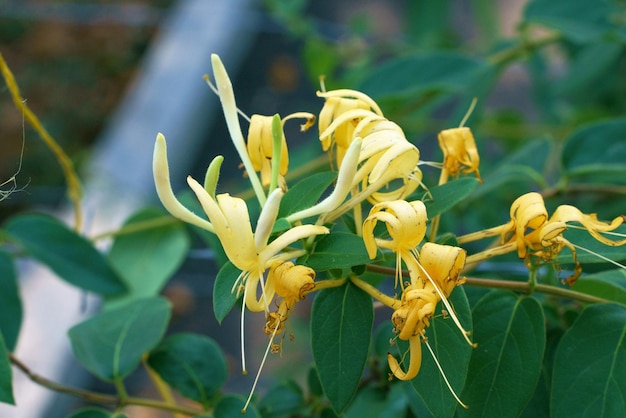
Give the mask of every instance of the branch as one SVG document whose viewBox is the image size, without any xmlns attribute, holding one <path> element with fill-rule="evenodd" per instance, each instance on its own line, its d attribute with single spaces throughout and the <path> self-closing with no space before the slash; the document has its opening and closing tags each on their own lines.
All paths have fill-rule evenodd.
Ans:
<svg viewBox="0 0 626 418">
<path fill-rule="evenodd" d="M 141 406 L 180 413 L 191 416 L 196 416 L 207 412 L 199 409 L 175 405 L 171 405 L 163 402 L 149 399 L 132 397 L 126 397 L 123 399 L 117 396 L 99 393 L 60 384 L 50 380 L 35 373 L 11 353 L 8 353 L 11 363 L 23 372 L 33 382 L 56 392 L 62 393 L 94 403 L 101 404 L 113 405 L 121 407 L 131 405 Z"/>
</svg>

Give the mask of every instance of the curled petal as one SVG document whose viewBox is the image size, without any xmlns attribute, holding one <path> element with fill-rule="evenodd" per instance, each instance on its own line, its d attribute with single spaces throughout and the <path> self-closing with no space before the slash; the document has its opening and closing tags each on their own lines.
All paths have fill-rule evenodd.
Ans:
<svg viewBox="0 0 626 418">
<path fill-rule="evenodd" d="M 470 129 L 466 127 L 461 127 L 441 131 L 438 136 L 439 145 L 443 152 L 444 156 L 443 166 L 452 176 L 456 176 L 460 173 L 466 174 L 471 173 L 475 173 L 476 177 L 480 179 L 480 174 L 478 169 L 480 161 L 478 152 L 474 137 Z"/>
<path fill-rule="evenodd" d="M 420 370 L 422 357 L 422 352 L 420 336 L 415 336 L 409 339 L 410 349 L 410 361 L 408 370 L 405 372 L 400 365 L 395 357 L 388 352 L 388 363 L 391 371 L 396 378 L 404 381 L 411 380 L 416 377 Z"/>
<path fill-rule="evenodd" d="M 153 175 L 158 196 L 160 200 L 169 213 L 179 219 L 209 231 L 214 232 L 214 228 L 210 222 L 201 218 L 182 205 L 175 196 L 171 187 L 168 162 L 167 159 L 167 150 L 165 138 L 160 132 L 156 139 L 153 158 Z"/>
<path fill-rule="evenodd" d="M 596 240 L 610 246 L 620 246 L 626 244 L 626 239 L 614 241 L 603 236 L 600 232 L 611 232 L 620 226 L 624 221 L 624 216 L 619 216 L 615 218 L 609 223 L 599 221 L 596 214 L 583 214 L 580 210 L 573 206 L 567 205 L 560 205 L 555 211 L 550 218 L 550 223 L 555 222 L 561 222 L 565 223 L 574 222 L 580 223 Z"/>
<path fill-rule="evenodd" d="M 269 275 L 272 279 L 276 293 L 284 299 L 288 306 L 292 306 L 298 301 L 304 299 L 305 293 L 312 290 L 315 286 L 314 282 L 315 276 L 315 271 L 309 267 L 301 265 L 294 265 L 291 261 L 274 263 L 270 269 Z"/>
</svg>

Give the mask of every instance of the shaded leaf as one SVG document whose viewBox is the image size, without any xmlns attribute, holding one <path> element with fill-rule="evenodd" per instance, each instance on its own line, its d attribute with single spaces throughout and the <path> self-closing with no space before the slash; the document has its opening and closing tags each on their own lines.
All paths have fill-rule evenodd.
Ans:
<svg viewBox="0 0 626 418">
<path fill-rule="evenodd" d="M 531 398 L 535 390 L 541 370 L 546 338 L 543 310 L 539 302 L 531 297 L 518 297 L 511 292 L 493 291 L 484 296 L 477 304 L 472 313 L 475 326 L 473 340 L 479 345 L 472 353 L 470 361 L 468 375 L 462 399 L 469 406 L 469 410 L 458 409 L 460 417 L 482 417 L 486 416 L 517 417 Z"/>
<path fill-rule="evenodd" d="M 572 289 L 579 292 L 595 296 L 626 305 L 626 271 L 622 269 L 615 269 L 587 276 L 583 276 L 578 279 Z"/>
<path fill-rule="evenodd" d="M 492 68 L 484 61 L 453 52 L 436 51 L 426 53 L 422 52 L 392 59 L 372 70 L 361 84 L 361 90 L 378 99 L 392 96 L 401 97 L 413 96 L 417 94 L 432 91 L 458 91 L 474 83 Z"/>
<path fill-rule="evenodd" d="M 567 416 L 603 418 L 623 416 L 626 408 L 626 307 L 614 304 L 597 304 L 586 307 L 578 318 L 562 338 L 556 353 L 551 398 L 551 416 Z"/>
<path fill-rule="evenodd" d="M 362 237 L 352 234 L 344 232 L 333 232 L 333 233 L 323 236 L 316 245 L 314 253 L 309 256 L 306 261 L 309 266 L 315 270 L 325 270 L 333 268 L 340 269 L 365 264 L 371 262 L 364 244 Z"/>
<path fill-rule="evenodd" d="M 245 398 L 235 395 L 226 395 L 220 398 L 220 399 L 215 407 L 213 417 L 216 418 L 229 418 L 242 416 L 242 409 L 245 404 Z M 250 404 L 246 410 L 245 417 L 257 418 L 261 418 L 261 416 L 254 404 Z"/>
<path fill-rule="evenodd" d="M 220 270 L 217 275 L 215 280 L 213 292 L 213 308 L 216 319 L 220 324 L 236 303 L 237 299 L 237 289 L 233 289 L 234 284 L 241 273 L 231 262 L 227 262 Z"/>
<path fill-rule="evenodd" d="M 6 252 L 0 250 L 0 331 L 4 337 L 4 340 L 8 350 L 13 351 L 17 342 L 22 320 L 22 304 L 18 289 L 17 278 L 13 263 L 13 258 Z"/>
<path fill-rule="evenodd" d="M 211 398 L 217 393 L 227 380 L 228 372 L 225 358 L 220 348 L 215 341 L 208 337 L 194 334 L 177 334 L 164 339 L 156 348 L 151 351 L 148 361 L 149 365 L 159 374 L 161 378 L 185 397 L 207 406 Z"/>
<path fill-rule="evenodd" d="M 116 412 L 111 412 L 100 408 L 91 407 L 85 408 L 76 411 L 66 418 L 127 418 L 127 416 L 123 414 Z"/>
<path fill-rule="evenodd" d="M 608 246 L 598 241 L 585 230 L 573 228 L 569 228 L 564 232 L 563 236 L 573 244 L 579 247 L 576 252 L 578 261 L 583 264 L 602 263 L 608 262 L 597 254 L 599 254 L 614 261 L 626 260 L 626 252 L 623 246 Z M 573 261 L 572 255 L 569 250 L 564 248 L 555 260 L 560 263 L 564 264 Z M 624 235 L 626 232 L 626 225 L 622 225 L 613 232 Z M 607 236 L 610 239 L 615 239 L 615 237 Z"/>
<path fill-rule="evenodd" d="M 278 214 L 278 218 L 286 217 L 291 214 L 310 207 L 314 205 L 319 201 L 322 194 L 332 183 L 337 178 L 337 172 L 323 172 L 310 175 L 302 180 L 289 189 L 282 198 Z"/>
<path fill-rule="evenodd" d="M 395 384 L 388 390 L 378 387 L 369 386 L 359 391 L 354 400 L 343 416 L 347 418 L 380 417 L 391 418 L 403 418 L 407 416 L 407 412 L 409 399 L 402 386 Z"/>
<path fill-rule="evenodd" d="M 617 176 L 626 174 L 626 125 L 626 119 L 615 119 L 585 126 L 577 130 L 566 140 L 562 153 L 562 161 L 563 167 L 567 174 L 574 177 L 585 176 L 587 180 L 593 174 L 611 174 Z"/>
<path fill-rule="evenodd" d="M 301 413 L 304 406 L 304 397 L 301 389 L 298 384 L 292 381 L 288 381 L 279 385 L 271 387 L 265 395 L 256 405 L 259 411 L 264 418 L 272 418 L 297 416 Z"/>
<path fill-rule="evenodd" d="M 74 354 L 80 363 L 97 376 L 104 380 L 110 381 L 122 379 L 133 371 L 141 361 L 142 355 L 156 346 L 163 336 L 169 320 L 171 308 L 168 301 L 160 297 L 153 297 L 129 302 L 122 306 L 101 313 L 71 328 L 68 333 Z"/>
<path fill-rule="evenodd" d="M 185 258 L 190 247 L 189 238 L 183 224 L 166 215 L 162 210 L 153 208 L 145 208 L 131 216 L 125 223 L 124 228 L 131 229 L 144 223 L 155 225 L 148 229 L 140 229 L 135 232 L 121 235 L 116 238 L 109 253 L 109 260 L 127 286 L 129 292 L 121 297 L 108 300 L 107 307 L 118 305 L 129 299 L 156 296 L 171 276 L 179 267 Z"/>
<path fill-rule="evenodd" d="M 5 225 L 6 233 L 24 248 L 27 253 L 50 268 L 60 277 L 69 283 L 85 290 L 105 295 L 116 295 L 124 292 L 126 288 L 121 280 L 111 267 L 105 257 L 87 240 L 70 229 L 64 224 L 50 216 L 38 214 L 28 214 L 12 217 Z"/>
<path fill-rule="evenodd" d="M 7 349 L 1 331 L 0 334 L 0 402 L 15 405 L 15 402 L 13 394 L 12 381 L 12 371 Z"/>
<path fill-rule="evenodd" d="M 424 201 L 429 219 L 437 215 L 447 211 L 466 198 L 475 190 L 479 183 L 478 179 L 471 177 L 465 177 L 441 185 L 430 188 L 430 194 L 426 193 L 420 192 L 421 198 Z"/>
<path fill-rule="evenodd" d="M 373 308 L 371 297 L 350 283 L 340 287 L 323 290 L 314 298 L 311 316 L 311 341 L 313 355 L 323 389 L 334 410 L 339 414 L 346 408 L 356 392 L 366 363 L 372 330 L 373 314 Z"/>
<path fill-rule="evenodd" d="M 614 27 L 612 14 L 616 11 L 612 3 L 608 0 L 598 0 L 591 2 L 587 0 L 534 0 L 527 5 L 524 14 L 525 21 L 544 25 L 559 31 L 571 41 L 583 43 L 597 40 Z"/>
</svg>

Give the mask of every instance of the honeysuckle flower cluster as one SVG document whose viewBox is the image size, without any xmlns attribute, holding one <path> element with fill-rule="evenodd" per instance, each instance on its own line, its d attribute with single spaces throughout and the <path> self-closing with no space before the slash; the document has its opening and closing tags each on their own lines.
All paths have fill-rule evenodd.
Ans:
<svg viewBox="0 0 626 418">
<path fill-rule="evenodd" d="M 609 245 L 626 245 L 626 239 L 613 241 L 601 234 L 612 231 L 624 222 L 623 216 L 606 223 L 571 206 L 560 206 L 549 218 L 541 194 L 529 193 L 518 198 L 511 207 L 511 220 L 505 224 L 457 238 L 459 246 L 435 244 L 439 217 L 429 220 L 425 204 L 419 200 L 405 200 L 423 185 L 419 149 L 407 139 L 401 127 L 386 118 L 377 103 L 362 92 L 344 89 L 318 92 L 324 103 L 317 119 L 321 146 L 330 156 L 331 168 L 338 170 L 336 181 L 328 196 L 312 206 L 287 215 L 278 229 L 277 218 L 281 201 L 288 188 L 289 155 L 283 125 L 288 119 L 303 118 L 302 131 L 308 130 L 317 118 L 309 112 L 296 112 L 286 117 L 254 115 L 250 116 L 248 133 L 244 141 L 231 82 L 219 57 L 213 54 L 212 63 L 215 85 L 206 77 L 208 83 L 219 97 L 232 141 L 240 157 L 261 210 L 253 231 L 247 201 L 224 193 L 216 194 L 219 172 L 223 157 L 217 156 L 210 165 L 203 184 L 188 176 L 187 181 L 202 207 L 206 217 L 195 214 L 180 203 L 171 188 L 165 138 L 158 133 L 154 150 L 154 178 L 158 195 L 165 208 L 175 217 L 217 235 L 228 258 L 241 272 L 234 282 L 232 292 L 243 299 L 241 320 L 242 366 L 245 373 L 244 336 L 244 311 L 263 312 L 265 316 L 264 332 L 270 337 L 266 352 L 282 352 L 282 344 L 274 344 L 274 337 L 284 332 L 285 325 L 298 302 L 311 292 L 349 280 L 390 309 L 396 339 L 408 341 L 409 349 L 400 360 L 388 354 L 390 376 L 409 381 L 419 374 L 423 343 L 427 346 L 451 391 L 460 404 L 428 342 L 426 334 L 438 304 L 442 303 L 449 318 L 453 321 L 468 344 L 475 346 L 448 300 L 455 287 L 466 282 L 461 273 L 467 264 L 514 251 L 530 266 L 532 259 L 551 263 L 565 246 L 572 251 L 576 269 L 567 282 L 571 284 L 582 271 L 576 257 L 575 245 L 563 237 L 563 232 L 573 223 L 578 223 L 600 242 Z M 391 252 L 395 258 L 395 295 L 387 295 L 353 274 L 339 281 L 315 282 L 316 271 L 299 261 L 315 250 L 316 238 L 333 232 L 333 221 L 352 210 L 355 230 L 361 236 L 370 260 Z M 440 185 L 463 175 L 475 175 L 479 180 L 479 154 L 473 134 L 462 122 L 460 127 L 442 131 L 437 138 L 444 157 L 442 162 L 427 164 L 441 168 Z M 478 239 L 500 236 L 500 246 L 468 256 L 460 245 Z M 370 209 L 363 221 L 361 213 L 363 207 Z M 380 234 L 380 222 L 386 227 L 386 233 Z"/>
</svg>

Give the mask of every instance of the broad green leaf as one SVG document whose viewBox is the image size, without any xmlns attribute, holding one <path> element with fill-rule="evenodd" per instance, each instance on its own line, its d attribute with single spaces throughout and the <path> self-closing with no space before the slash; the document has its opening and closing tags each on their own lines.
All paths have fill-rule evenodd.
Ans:
<svg viewBox="0 0 626 418">
<path fill-rule="evenodd" d="M 209 337 L 193 334 L 177 334 L 164 339 L 156 348 L 151 351 L 148 361 L 149 365 L 158 373 L 163 380 L 185 397 L 208 406 L 211 399 L 225 383 L 228 376 L 226 361 L 219 346 Z"/>
<path fill-rule="evenodd" d="M 346 268 L 371 262 L 366 250 L 362 237 L 352 234 L 344 232 L 334 232 L 321 238 L 316 245 L 314 253 L 309 256 L 306 261 L 309 266 L 315 270 L 319 271 L 334 268 L 339 269 Z"/>
<path fill-rule="evenodd" d="M 409 399 L 405 391 L 402 386 L 398 384 L 394 384 L 389 389 L 372 386 L 368 386 L 358 392 L 343 417 L 348 418 L 378 417 L 391 418 L 403 418 L 407 416 L 407 412 Z"/>
<path fill-rule="evenodd" d="M 373 307 L 371 297 L 352 284 L 348 283 L 341 287 L 323 290 L 314 299 L 311 316 L 311 341 L 313 355 L 323 389 L 333 408 L 339 414 L 345 410 L 357 390 L 366 363 L 372 331 L 373 313 Z"/>
<path fill-rule="evenodd" d="M 584 176 L 589 181 L 592 174 L 611 174 L 615 176 L 626 176 L 626 119 L 615 119 L 585 126 L 574 132 L 566 141 L 562 151 L 562 165 L 568 176 L 573 177 Z"/>
<path fill-rule="evenodd" d="M 524 13 L 524 21 L 538 23 L 559 31 L 569 40 L 581 43 L 590 42 L 598 39 L 614 28 L 614 18 L 612 14 L 616 11 L 611 1 L 607 0 L 597 0 L 593 1 L 583 0 L 535 0 L 528 4 Z"/>
<path fill-rule="evenodd" d="M 506 185 L 523 182 L 533 185 L 545 185 L 545 180 L 542 173 L 548 157 L 551 153 L 552 144 L 547 139 L 538 139 L 529 141 L 523 146 L 503 159 L 492 172 L 488 173 L 484 178 L 484 184 L 481 184 L 470 197 L 471 201 L 490 194 L 494 191 Z"/>
<path fill-rule="evenodd" d="M 231 262 L 227 262 L 219 271 L 215 279 L 213 293 L 213 308 L 216 319 L 220 324 L 236 303 L 238 290 L 234 285 L 237 279 L 241 275 L 241 271 L 234 266 Z"/>
<path fill-rule="evenodd" d="M 565 334 L 560 342 L 556 353 L 554 366 L 551 399 L 551 415 L 555 417 L 577 416 L 581 418 L 590 417 L 597 418 L 622 417 L 626 409 L 626 307 L 614 304 L 597 304 L 586 307 L 573 325 Z"/>
<path fill-rule="evenodd" d="M 282 198 L 278 215 L 279 219 L 301 210 L 306 209 L 314 205 L 319 201 L 321 196 L 337 177 L 337 172 L 323 172 L 311 175 L 302 180 L 289 189 L 287 193 Z"/>
<path fill-rule="evenodd" d="M 5 344 L 10 351 L 14 351 L 18 337 L 22 320 L 22 304 L 18 289 L 17 278 L 13 263 L 13 258 L 6 252 L 0 250 L 0 331 L 4 337 Z"/>
<path fill-rule="evenodd" d="M 436 91 L 452 92 L 461 90 L 474 83 L 491 68 L 486 62 L 454 52 L 437 51 L 426 53 L 422 52 L 392 59 L 372 70 L 367 78 L 362 82 L 360 90 L 364 91 L 375 98 L 400 97 L 408 97 L 427 92 Z"/>
<path fill-rule="evenodd" d="M 13 239 L 30 255 L 53 270 L 57 275 L 69 283 L 85 290 L 109 296 L 124 293 L 126 287 L 101 253 L 96 250 L 90 242 L 70 229 L 65 225 L 56 219 L 46 215 L 35 214 L 13 216 L 5 225 L 6 232 Z"/>
<path fill-rule="evenodd" d="M 149 351 L 159 343 L 166 329 L 171 313 L 171 308 L 168 301 L 160 297 L 154 297 L 131 301 L 122 306 L 99 314 L 71 328 L 68 333 L 74 354 L 80 363 L 97 376 L 106 381 L 112 381 L 122 379 L 132 372 L 140 362 L 143 354 Z"/>
<path fill-rule="evenodd" d="M 116 412 L 112 412 L 99 408 L 92 407 L 88 407 L 76 411 L 66 418 L 126 418 L 128 417 L 124 414 Z"/>
<path fill-rule="evenodd" d="M 296 382 L 288 381 L 287 382 L 271 387 L 259 402 L 256 403 L 257 408 L 264 418 L 276 418 L 290 416 L 297 416 L 302 414 L 305 406 L 304 396 L 301 389 Z"/>
<path fill-rule="evenodd" d="M 15 405 L 12 386 L 12 371 L 7 349 L 1 331 L 0 334 L 0 402 Z"/>
<path fill-rule="evenodd" d="M 609 74 L 617 70 L 616 66 L 623 54 L 624 48 L 623 44 L 616 42 L 600 42 L 584 46 L 569 67 L 568 74 L 557 82 L 554 87 L 555 92 L 560 95 L 564 94 L 569 95 L 573 94 L 588 95 L 589 90 L 594 88 L 599 83 Z"/>
<path fill-rule="evenodd" d="M 214 409 L 213 418 L 229 418 L 242 416 L 242 410 L 246 401 L 243 397 L 235 395 L 226 395 L 221 397 Z M 245 418 L 261 418 L 261 416 L 254 404 L 250 404 L 246 410 L 245 414 Z"/>
<path fill-rule="evenodd" d="M 568 228 L 563 235 L 567 240 L 578 247 L 576 252 L 578 261 L 583 264 L 589 264 L 606 263 L 608 262 L 597 254 L 614 261 L 618 261 L 626 260 L 626 252 L 623 246 L 612 246 L 606 245 L 598 241 L 585 230 L 574 228 Z M 571 251 L 565 247 L 556 259 L 560 263 L 569 263 L 573 260 Z M 619 234 L 623 237 L 626 232 L 626 225 L 622 225 L 613 232 Z M 612 240 L 623 238 L 606 234 L 605 236 Z"/>
<path fill-rule="evenodd" d="M 479 183 L 478 179 L 471 177 L 464 177 L 429 189 L 430 193 L 426 193 L 420 192 L 420 198 L 424 201 L 429 219 L 431 219 L 435 216 L 449 210 L 457 204 L 462 201 L 474 191 Z"/>
<path fill-rule="evenodd" d="M 472 313 L 474 324 L 473 341 L 479 345 L 473 352 L 470 361 L 467 380 L 461 399 L 469 406 L 469 410 L 456 409 L 461 417 L 482 417 L 486 416 L 509 417 L 517 417 L 531 398 L 535 390 L 541 370 L 546 338 L 543 310 L 539 302 L 531 297 L 519 297 L 510 292 L 494 291 L 484 296 L 477 304 Z"/>
<path fill-rule="evenodd" d="M 109 260 L 127 286 L 128 293 L 118 298 L 114 298 L 108 301 L 107 307 L 116 306 L 130 299 L 155 296 L 159 293 L 172 274 L 177 270 L 185 258 L 190 246 L 189 238 L 182 223 L 166 215 L 163 211 L 153 208 L 146 208 L 136 213 L 125 222 L 123 228 L 130 230 L 137 228 L 135 232 L 119 235 L 115 240 L 109 254 Z M 146 229 L 142 228 L 143 224 L 150 227 Z"/>
<path fill-rule="evenodd" d="M 623 269 L 615 269 L 587 276 L 583 276 L 577 280 L 574 286 L 572 286 L 572 290 L 606 299 L 607 300 L 617 302 L 626 305 L 626 271 Z"/>
<path fill-rule="evenodd" d="M 472 350 L 453 321 L 449 316 L 444 318 L 441 314 L 444 305 L 440 302 L 437 311 L 426 331 L 428 342 L 433 350 L 453 389 L 460 395 L 465 381 Z M 419 374 L 410 382 L 418 393 L 431 413 L 437 417 L 452 417 L 458 405 L 447 386 L 428 349 L 424 346 L 422 350 L 422 364 Z M 472 320 L 469 304 L 463 288 L 456 288 L 452 294 L 450 300 L 461 323 L 470 332 Z"/>
</svg>

